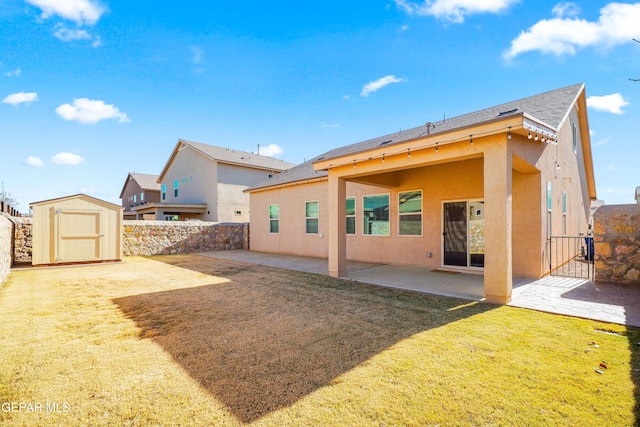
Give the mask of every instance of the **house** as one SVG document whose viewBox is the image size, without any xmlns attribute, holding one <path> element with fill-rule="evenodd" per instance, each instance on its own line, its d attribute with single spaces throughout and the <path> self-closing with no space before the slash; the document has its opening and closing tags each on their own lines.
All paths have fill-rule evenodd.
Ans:
<svg viewBox="0 0 640 427">
<path fill-rule="evenodd" d="M 215 222 L 249 222 L 249 194 L 243 193 L 245 189 L 257 183 L 275 176 L 295 165 L 293 164 L 261 155 L 179 139 L 157 180 L 160 188 L 160 198 L 158 202 L 151 202 L 131 208 L 138 215 L 154 215 L 156 220 L 181 220 L 194 219 Z"/>
<path fill-rule="evenodd" d="M 124 219 L 147 219 L 151 220 L 156 219 L 152 213 L 145 216 L 136 212 L 135 208 L 146 205 L 150 203 L 156 203 L 160 202 L 160 185 L 157 181 L 158 177 L 157 175 L 137 173 L 131 173 L 128 174 L 119 197 L 122 201 Z"/>
<path fill-rule="evenodd" d="M 577 84 L 515 101 L 331 150 L 249 189 L 251 200 L 251 250 L 328 258 L 329 275 L 339 277 L 346 274 L 346 259 L 484 274 L 485 300 L 504 304 L 511 299 L 513 277 L 538 278 L 549 272 L 549 262 L 544 260 L 549 236 L 576 236 L 587 232 L 591 201 L 596 196 L 584 84 Z"/>
<path fill-rule="evenodd" d="M 638 187 L 636 187 L 635 194 L 635 199 L 637 204 L 640 204 L 640 186 Z"/>
</svg>

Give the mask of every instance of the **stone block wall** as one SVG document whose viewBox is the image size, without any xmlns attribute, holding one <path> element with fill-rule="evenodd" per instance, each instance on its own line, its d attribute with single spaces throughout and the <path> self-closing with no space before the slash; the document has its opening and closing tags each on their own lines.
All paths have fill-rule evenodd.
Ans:
<svg viewBox="0 0 640 427">
<path fill-rule="evenodd" d="M 594 215 L 594 222 L 595 280 L 600 281 L 627 284 L 640 284 L 640 204 L 631 205 L 609 205 L 598 208 Z"/>
<path fill-rule="evenodd" d="M 10 218 L 14 225 L 14 247 L 13 262 L 14 264 L 27 263 L 31 263 L 32 257 L 32 218 L 28 217 L 14 217 Z"/>
<path fill-rule="evenodd" d="M 200 252 L 238 249 L 248 249 L 249 224 L 243 223 L 214 223 L 198 221 L 156 221 L 124 220 L 123 225 L 124 230 L 123 251 L 123 256 L 142 255 L 153 255 Z"/>
<path fill-rule="evenodd" d="M 8 278 L 12 262 L 12 254 L 11 250 L 12 246 L 12 235 L 13 225 L 7 218 L 0 213 L 0 285 Z"/>
</svg>

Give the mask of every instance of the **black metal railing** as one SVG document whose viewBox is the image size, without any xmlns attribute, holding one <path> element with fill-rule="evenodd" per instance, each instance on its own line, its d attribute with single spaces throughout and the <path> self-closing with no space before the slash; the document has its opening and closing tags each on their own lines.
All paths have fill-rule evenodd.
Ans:
<svg viewBox="0 0 640 427">
<path fill-rule="evenodd" d="M 593 280 L 594 276 L 594 254 L 593 237 L 589 236 L 553 236 L 548 238 L 546 249 L 546 258 L 549 274 L 552 276 L 557 276 L 577 278 L 585 278 Z"/>
</svg>

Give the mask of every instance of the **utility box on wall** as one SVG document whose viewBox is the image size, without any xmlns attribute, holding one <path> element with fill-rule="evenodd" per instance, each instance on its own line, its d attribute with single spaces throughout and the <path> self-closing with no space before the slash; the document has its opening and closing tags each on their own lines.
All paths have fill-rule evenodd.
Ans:
<svg viewBox="0 0 640 427">
<path fill-rule="evenodd" d="M 122 259 L 122 229 L 123 207 L 82 194 L 37 202 L 30 204 L 33 216 L 33 250 L 32 265 L 40 265 L 111 261 L 117 261 Z"/>
</svg>

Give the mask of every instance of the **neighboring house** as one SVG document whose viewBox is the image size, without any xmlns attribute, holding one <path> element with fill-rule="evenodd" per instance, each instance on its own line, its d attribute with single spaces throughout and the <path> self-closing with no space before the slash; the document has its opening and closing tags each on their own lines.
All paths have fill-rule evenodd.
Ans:
<svg viewBox="0 0 640 427">
<path fill-rule="evenodd" d="M 505 304 L 511 299 L 513 277 L 539 278 L 548 272 L 549 263 L 544 259 L 548 236 L 587 234 L 591 200 L 596 198 L 584 84 L 578 84 L 332 150 L 251 188 L 251 250 L 284 253 L 328 258 L 329 274 L 338 277 L 346 274 L 346 259 L 425 267 L 483 274 L 486 300 Z"/>
<path fill-rule="evenodd" d="M 179 139 L 175 147 L 157 180 L 160 186 L 160 201 L 132 208 L 138 215 L 153 214 L 156 220 L 182 220 L 193 219 L 216 222 L 249 222 L 249 195 L 243 191 L 250 186 L 281 173 L 295 165 L 284 161 L 261 155 Z"/>
<path fill-rule="evenodd" d="M 122 201 L 124 219 L 147 219 L 152 220 L 156 217 L 152 214 L 143 215 L 137 212 L 136 208 L 152 203 L 156 203 L 160 202 L 160 184 L 157 182 L 158 176 L 156 175 L 136 173 L 129 173 L 123 187 L 119 197 Z"/>
<path fill-rule="evenodd" d="M 635 199 L 637 204 L 640 204 L 640 187 L 636 187 L 635 194 Z"/>
</svg>

